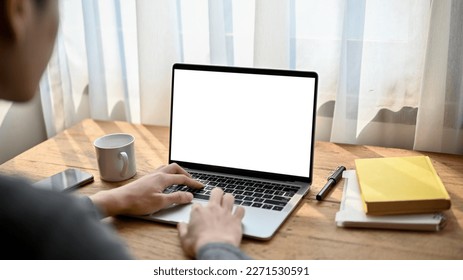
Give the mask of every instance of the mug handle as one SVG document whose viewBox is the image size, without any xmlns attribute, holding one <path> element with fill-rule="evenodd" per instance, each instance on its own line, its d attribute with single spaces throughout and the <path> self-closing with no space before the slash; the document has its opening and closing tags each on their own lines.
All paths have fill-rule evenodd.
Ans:
<svg viewBox="0 0 463 280">
<path fill-rule="evenodd" d="M 120 174 L 122 178 L 123 177 L 126 176 L 128 169 L 129 162 L 128 160 L 128 156 L 126 152 L 120 152 L 119 155 L 119 159 L 122 159 L 123 163 L 123 166 Z"/>
</svg>

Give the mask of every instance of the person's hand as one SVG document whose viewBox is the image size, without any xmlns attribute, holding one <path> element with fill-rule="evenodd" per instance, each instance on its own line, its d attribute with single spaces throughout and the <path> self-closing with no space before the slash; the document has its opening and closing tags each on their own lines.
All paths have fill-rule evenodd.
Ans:
<svg viewBox="0 0 463 280">
<path fill-rule="evenodd" d="M 177 164 L 171 164 L 159 168 L 154 172 L 128 184 L 111 190 L 100 192 L 90 197 L 95 205 L 99 206 L 105 213 L 106 215 L 111 216 L 120 214 L 137 215 L 143 215 L 152 213 L 175 204 L 183 204 L 191 202 L 193 195 L 188 192 L 176 192 L 168 194 L 162 193 L 166 188 L 172 185 L 186 185 L 192 188 L 200 188 L 204 187 L 201 183 L 191 178 L 189 174 Z"/>
<path fill-rule="evenodd" d="M 179 222 L 178 226 L 179 236 L 183 249 L 189 256 L 194 257 L 202 246 L 211 243 L 228 243 L 237 247 L 240 245 L 242 237 L 242 226 L 241 221 L 244 216 L 244 208 L 237 206 L 233 214 L 234 197 L 230 194 L 224 194 L 220 188 L 216 188 L 212 190 L 209 202 L 206 206 L 195 204 L 192 206 L 190 220 L 188 224 Z"/>
</svg>

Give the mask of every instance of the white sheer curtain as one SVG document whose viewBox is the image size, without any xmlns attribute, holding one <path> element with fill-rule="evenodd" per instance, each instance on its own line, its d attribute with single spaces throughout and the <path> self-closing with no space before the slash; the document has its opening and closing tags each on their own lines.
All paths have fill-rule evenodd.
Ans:
<svg viewBox="0 0 463 280">
<path fill-rule="evenodd" d="M 463 154 L 463 40 L 461 33 L 463 26 L 463 1 L 399 0 L 182 0 L 61 0 L 62 9 L 60 29 L 55 52 L 41 83 L 40 89 L 47 132 L 50 136 L 84 118 L 120 120 L 146 124 L 169 125 L 171 65 L 176 62 L 278 68 L 316 71 L 320 74 L 317 131 L 317 139 L 345 143 L 378 145 Z"/>
</svg>

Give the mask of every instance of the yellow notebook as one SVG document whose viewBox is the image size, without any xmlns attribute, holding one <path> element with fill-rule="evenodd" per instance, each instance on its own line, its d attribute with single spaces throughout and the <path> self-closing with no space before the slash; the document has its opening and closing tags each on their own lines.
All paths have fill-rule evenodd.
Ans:
<svg viewBox="0 0 463 280">
<path fill-rule="evenodd" d="M 368 214 L 376 215 L 395 214 L 426 213 L 443 211 L 449 209 L 451 204 L 449 196 L 440 178 L 437 174 L 428 156 L 415 156 L 413 157 L 402 157 L 359 159 L 355 160 L 357 175 L 365 211 Z"/>
</svg>

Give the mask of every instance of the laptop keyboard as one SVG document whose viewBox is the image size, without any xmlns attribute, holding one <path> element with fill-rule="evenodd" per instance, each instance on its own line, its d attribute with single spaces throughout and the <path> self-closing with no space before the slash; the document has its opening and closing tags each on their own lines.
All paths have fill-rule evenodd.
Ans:
<svg viewBox="0 0 463 280">
<path fill-rule="evenodd" d="M 193 189 L 183 185 L 174 185 L 165 189 L 164 193 L 170 193 L 178 191 L 187 191 L 192 193 L 195 198 L 209 200 L 211 190 L 215 187 L 219 187 L 226 193 L 230 193 L 234 195 L 236 205 L 248 206 L 253 207 L 277 211 L 281 211 L 299 189 L 297 186 L 291 185 L 264 182 L 254 180 L 228 177 L 224 176 L 190 172 L 193 178 L 204 184 L 204 188 L 199 190 Z"/>
</svg>

